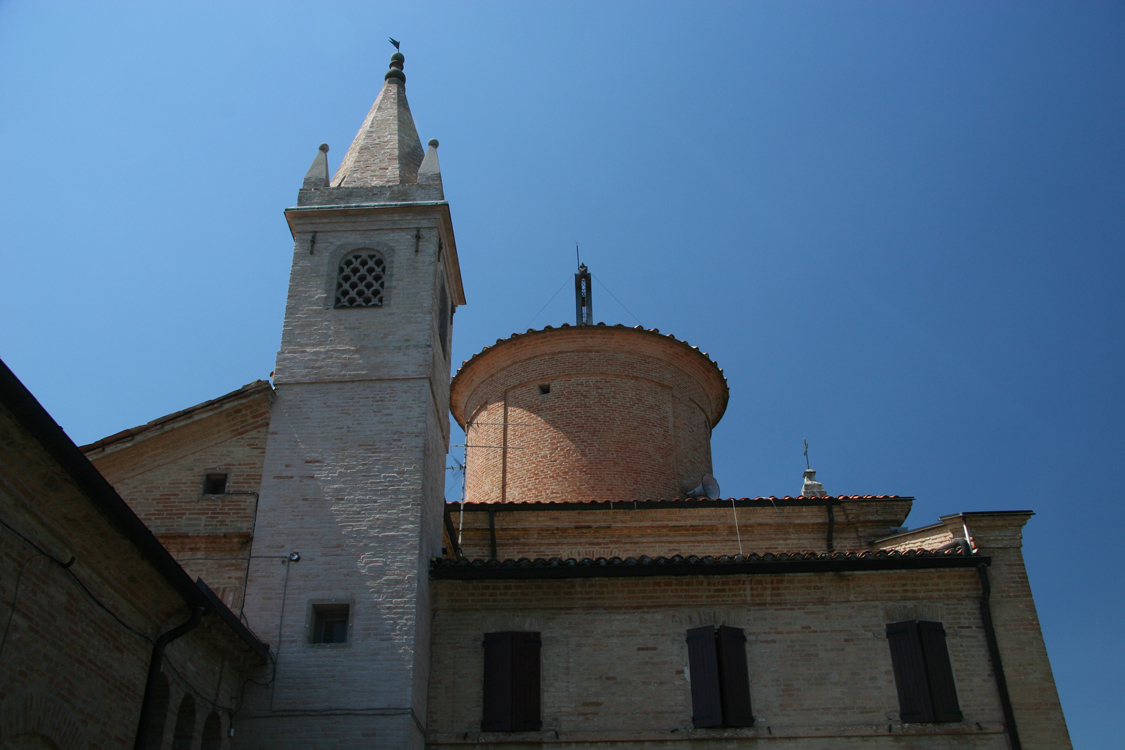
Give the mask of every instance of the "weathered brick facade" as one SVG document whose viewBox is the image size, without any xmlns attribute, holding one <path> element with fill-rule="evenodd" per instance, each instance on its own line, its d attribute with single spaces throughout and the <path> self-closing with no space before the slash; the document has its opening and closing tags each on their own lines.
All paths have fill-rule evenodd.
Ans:
<svg viewBox="0 0 1125 750">
<path fill-rule="evenodd" d="M 711 473 L 710 431 L 721 418 L 728 396 L 726 382 L 716 365 L 696 348 L 652 331 L 602 325 L 538 330 L 498 342 L 463 365 L 452 385 L 452 413 L 466 431 L 467 468 L 465 494 L 469 502 L 578 502 L 612 498 L 617 501 L 662 499 L 679 496 L 699 484 L 703 475 Z"/>
<path fill-rule="evenodd" d="M 13 616 L 0 647 L 0 742 L 48 740 L 64 747 L 124 747 L 133 743 L 141 697 L 147 693 L 164 730 L 153 748 L 544 748 L 849 748 L 1067 748 L 1069 742 L 1023 563 L 1021 530 L 1030 512 L 967 513 L 904 532 L 911 497 L 823 495 L 810 470 L 805 498 L 682 499 L 711 469 L 711 431 L 724 412 L 729 392 L 721 369 L 698 349 L 658 332 L 599 325 L 530 331 L 488 346 L 449 381 L 452 311 L 465 301 L 449 209 L 444 198 L 435 140 L 424 153 L 406 101 L 401 55 L 395 55 L 380 94 L 332 180 L 322 145 L 287 216 L 294 242 L 288 299 L 274 386 L 261 382 L 86 447 L 97 471 L 75 450 L 65 467 L 8 412 L 0 412 L 0 494 L 4 501 L 0 588 Z M 467 431 L 466 502 L 443 503 L 449 411 Z M 197 600 L 210 612 L 199 627 L 167 647 L 163 676 L 144 687 L 152 640 L 185 620 Z M 685 636 L 715 627 L 728 639 L 710 662 L 690 652 Z M 740 684 L 733 654 L 745 658 L 750 701 L 731 713 Z M 122 496 L 137 514 L 116 525 L 92 499 L 123 507 Z M 80 580 L 130 628 L 96 609 L 73 581 Z M 903 648 L 891 625 L 916 627 L 918 650 Z M 912 705 L 913 691 L 929 691 L 926 717 Z M 206 476 L 223 477 L 222 492 L 204 492 Z M 703 703 L 724 701 L 719 719 Z M 211 586 L 193 585 L 184 570 Z"/>
<path fill-rule="evenodd" d="M 0 638 L 0 747 L 127 748 L 134 745 L 155 640 L 187 620 L 197 606 L 208 610 L 197 627 L 165 647 L 156 730 L 170 744 L 180 706 L 194 706 L 179 723 L 180 734 L 195 737 L 196 747 L 206 728 L 219 747 L 229 747 L 227 731 L 241 700 L 242 683 L 261 663 L 267 651 L 242 629 L 230 627 L 235 615 L 225 612 L 227 621 L 153 537 L 6 368 L 0 365 L 0 593 L 5 605 L 3 634 Z"/>
<path fill-rule="evenodd" d="M 242 607 L 243 591 L 261 479 L 273 392 L 268 382 L 258 381 L 230 394 L 147 425 L 115 435 L 83 448 L 93 463 L 190 574 L 204 579 L 228 606 L 239 612 Z M 214 472 L 227 476 L 222 494 L 205 494 L 204 477 Z"/>
</svg>

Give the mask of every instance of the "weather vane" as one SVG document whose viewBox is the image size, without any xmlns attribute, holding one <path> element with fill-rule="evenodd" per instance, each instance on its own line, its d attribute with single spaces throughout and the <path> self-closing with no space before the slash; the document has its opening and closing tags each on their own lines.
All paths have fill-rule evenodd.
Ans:
<svg viewBox="0 0 1125 750">
<path fill-rule="evenodd" d="M 808 443 L 807 439 L 804 439 L 804 456 L 806 459 L 806 468 L 811 470 L 811 465 L 809 464 L 808 451 Z"/>
<path fill-rule="evenodd" d="M 388 37 L 389 42 L 397 49 L 395 50 L 400 50 L 400 41 L 395 39 L 392 37 Z"/>
</svg>

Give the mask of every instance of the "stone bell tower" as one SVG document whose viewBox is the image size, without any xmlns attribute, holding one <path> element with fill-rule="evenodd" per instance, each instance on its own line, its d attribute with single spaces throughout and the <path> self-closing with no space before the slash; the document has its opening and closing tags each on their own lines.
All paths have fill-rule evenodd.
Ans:
<svg viewBox="0 0 1125 750">
<path fill-rule="evenodd" d="M 406 98 L 402 54 L 395 52 L 379 95 L 331 181 L 324 144 L 304 180 L 296 205 L 285 212 L 295 242 L 282 341 L 275 372 L 276 401 L 273 405 L 247 590 L 246 621 L 271 647 L 277 663 L 246 691 L 246 703 L 234 718 L 238 748 L 423 748 L 430 644 L 429 557 L 441 554 L 441 526 L 448 431 L 451 318 L 464 298 L 449 207 L 444 198 L 435 140 L 423 151 Z"/>
</svg>

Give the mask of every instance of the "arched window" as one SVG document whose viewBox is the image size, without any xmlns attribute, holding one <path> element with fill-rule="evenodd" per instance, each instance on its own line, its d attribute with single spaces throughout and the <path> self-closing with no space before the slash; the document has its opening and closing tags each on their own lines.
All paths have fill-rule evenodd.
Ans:
<svg viewBox="0 0 1125 750">
<path fill-rule="evenodd" d="M 170 695 L 169 684 L 166 676 L 162 672 L 159 676 L 154 693 L 151 721 L 148 734 L 144 740 L 144 747 L 148 750 L 160 750 L 163 739 Z"/>
<path fill-rule="evenodd" d="M 201 744 L 201 750 L 220 750 L 222 729 L 220 715 L 215 711 L 211 711 L 203 726 Z"/>
<path fill-rule="evenodd" d="M 172 746 L 173 750 L 191 750 L 195 721 L 195 703 L 192 695 L 185 695 L 180 705 L 175 724 Z"/>
<path fill-rule="evenodd" d="M 338 270 L 335 300 L 335 308 L 370 307 L 382 306 L 385 280 L 386 264 L 380 253 L 370 249 L 362 249 L 351 252 L 342 258 Z"/>
</svg>

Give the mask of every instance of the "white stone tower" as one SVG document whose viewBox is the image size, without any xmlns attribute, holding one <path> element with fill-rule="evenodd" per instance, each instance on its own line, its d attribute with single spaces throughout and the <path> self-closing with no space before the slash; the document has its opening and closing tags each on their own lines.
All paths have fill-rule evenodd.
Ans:
<svg viewBox="0 0 1125 750">
<path fill-rule="evenodd" d="M 296 207 L 285 210 L 295 243 L 282 342 L 275 370 L 276 401 L 273 406 L 247 591 L 246 622 L 272 647 L 277 663 L 257 684 L 248 684 L 245 705 L 235 717 L 237 748 L 423 748 L 430 644 L 429 557 L 441 554 L 441 527 L 448 432 L 451 317 L 464 298 L 448 204 L 444 200 L 435 139 L 424 154 L 406 99 L 402 55 L 395 52 L 380 93 L 331 182 L 328 177 L 327 146 L 322 146 L 305 178 Z"/>
</svg>

